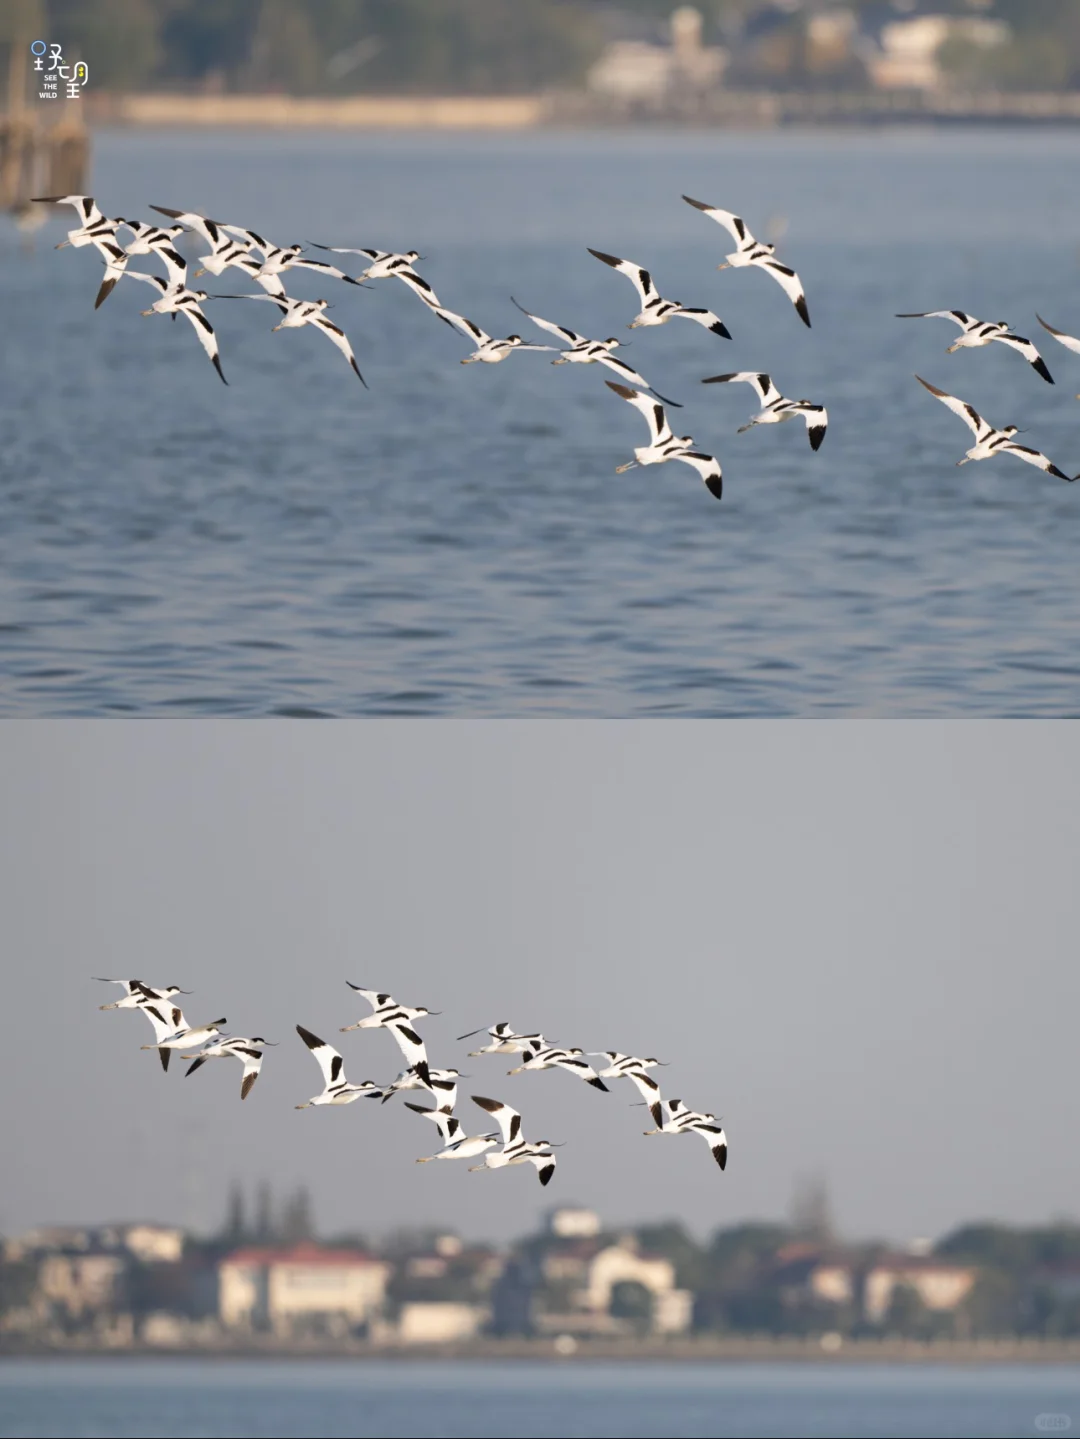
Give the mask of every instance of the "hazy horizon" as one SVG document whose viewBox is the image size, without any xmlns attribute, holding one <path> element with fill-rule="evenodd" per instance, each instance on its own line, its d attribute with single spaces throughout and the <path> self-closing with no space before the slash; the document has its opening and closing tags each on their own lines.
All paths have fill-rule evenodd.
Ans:
<svg viewBox="0 0 1080 1439">
<path fill-rule="evenodd" d="M 1027 1224 L 1075 1211 L 1080 1162 L 1069 1125 L 1074 1115 L 1076 854 L 1078 769 L 1067 725 L 882 723 L 766 724 L 379 722 L 326 726 L 7 722 L 0 737 L 4 952 L 9 956 L 0 1063 L 5 1095 L 0 1231 L 11 1235 L 37 1223 L 152 1218 L 217 1229 L 230 1183 L 269 1180 L 280 1196 L 306 1182 L 321 1233 L 444 1224 L 476 1238 L 526 1233 L 546 1208 L 575 1201 L 595 1207 L 610 1225 L 678 1217 L 699 1234 L 750 1217 L 782 1218 L 801 1175 L 824 1178 L 841 1234 L 907 1240 L 983 1216 Z M 495 1094 L 522 1110 L 526 1135 L 568 1141 L 548 1190 L 528 1171 L 469 1176 L 463 1164 L 413 1165 L 434 1147 L 431 1127 L 395 1102 L 295 1112 L 320 1085 L 317 1069 L 293 1030 L 299 1021 L 342 1049 L 349 1078 L 387 1080 L 402 1067 L 387 1034 L 336 1032 L 362 1014 L 346 978 L 444 1012 L 422 1026 L 433 1061 L 467 1070 L 457 1108 L 467 1127 L 483 1120 L 467 1094 Z M 721 1175 L 699 1140 L 642 1139 L 646 1116 L 629 1084 L 601 1096 L 561 1072 L 507 1078 L 505 1056 L 467 1060 L 454 1035 L 502 1019 L 592 1051 L 613 1047 L 670 1061 L 657 1073 L 664 1091 L 725 1118 L 731 1162 Z M 227 1014 L 230 1032 L 278 1039 L 249 1101 L 240 1104 L 238 1064 L 162 1074 L 141 1015 L 97 1012 L 114 995 L 91 975 L 131 975 L 196 991 L 183 1005 L 194 1023 Z"/>
</svg>

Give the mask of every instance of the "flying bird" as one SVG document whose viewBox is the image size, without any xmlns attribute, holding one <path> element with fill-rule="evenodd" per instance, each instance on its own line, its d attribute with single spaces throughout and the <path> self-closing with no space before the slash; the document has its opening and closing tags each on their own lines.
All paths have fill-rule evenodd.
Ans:
<svg viewBox="0 0 1080 1439">
<path fill-rule="evenodd" d="M 453 1115 L 437 1109 L 433 1110 L 405 1101 L 407 1108 L 431 1120 L 437 1125 L 444 1147 L 435 1154 L 416 1159 L 415 1163 L 424 1163 L 442 1159 L 459 1159 L 476 1157 L 499 1144 L 499 1134 L 488 1134 L 480 1136 L 467 1136 L 459 1120 Z"/>
<path fill-rule="evenodd" d="M 607 1087 L 584 1058 L 582 1049 L 552 1047 L 530 1052 L 522 1064 L 508 1071 L 508 1075 L 514 1075 L 528 1071 L 537 1071 L 556 1068 L 563 1069 L 601 1091 L 608 1092 Z"/>
<path fill-rule="evenodd" d="M 259 1036 L 249 1038 L 237 1037 L 221 1038 L 209 1044 L 196 1054 L 181 1055 L 183 1059 L 193 1061 L 184 1074 L 190 1076 L 208 1060 L 216 1058 L 235 1058 L 243 1064 L 243 1070 L 240 1095 L 242 1101 L 247 1098 L 259 1074 L 265 1047 L 272 1043 Z"/>
<path fill-rule="evenodd" d="M 608 1060 L 607 1067 L 597 1069 L 600 1079 L 628 1078 L 640 1092 L 656 1124 L 661 1124 L 661 1097 L 659 1086 L 646 1071 L 655 1067 L 666 1067 L 665 1063 L 653 1058 L 643 1059 L 613 1051 L 601 1052 L 590 1052 L 590 1057 L 602 1057 Z"/>
<path fill-rule="evenodd" d="M 349 340 L 343 331 L 323 314 L 329 302 L 324 299 L 302 301 L 283 294 L 238 295 L 227 294 L 212 296 L 218 299 L 234 298 L 268 302 L 277 305 L 283 316 L 282 320 L 272 328 L 272 333 L 287 328 L 299 328 L 310 324 L 325 334 L 344 356 L 363 385 L 368 388 L 356 362 Z"/>
<path fill-rule="evenodd" d="M 350 1084 L 344 1075 L 342 1056 L 334 1048 L 301 1025 L 296 1025 L 297 1032 L 312 1053 L 318 1063 L 324 1079 L 324 1090 L 303 1104 L 295 1105 L 297 1109 L 316 1106 L 349 1104 L 362 1097 L 380 1099 L 384 1091 L 369 1081 L 364 1081 L 359 1085 Z"/>
<path fill-rule="evenodd" d="M 722 472 L 717 458 L 695 449 L 692 436 L 675 437 L 667 421 L 663 407 L 650 397 L 616 382 L 605 381 L 609 388 L 641 412 L 648 423 L 651 443 L 634 449 L 635 459 L 617 467 L 616 473 L 623 473 L 637 465 L 647 466 L 674 460 L 684 462 L 696 470 L 710 492 L 719 501 L 722 497 Z"/>
<path fill-rule="evenodd" d="M 505 338 L 497 339 L 491 337 L 472 321 L 442 306 L 432 306 L 434 311 L 441 319 L 476 345 L 475 351 L 461 360 L 462 364 L 480 362 L 488 364 L 500 363 L 516 350 L 543 351 L 552 351 L 555 347 L 547 345 L 540 345 L 526 342 L 520 335 L 512 334 Z"/>
<path fill-rule="evenodd" d="M 730 212 L 683 195 L 684 201 L 707 215 L 726 229 L 737 243 L 736 251 L 726 256 L 717 269 L 756 266 L 775 279 L 787 295 L 805 325 L 811 327 L 803 286 L 796 272 L 775 257 L 775 244 L 758 241 L 750 232 L 742 218 Z"/>
<path fill-rule="evenodd" d="M 631 261 L 626 260 L 589 248 L 589 253 L 629 279 L 638 293 L 641 303 L 639 315 L 628 325 L 631 329 L 665 324 L 673 318 L 680 317 L 692 320 L 719 336 L 730 339 L 730 333 L 719 317 L 707 309 L 685 306 L 678 302 L 664 299 L 656 289 L 649 271 Z"/>
<path fill-rule="evenodd" d="M 1012 437 L 1020 432 L 1014 424 L 997 430 L 968 404 L 915 375 L 918 382 L 961 419 L 974 434 L 977 443 L 965 452 L 964 458 L 956 462 L 958 466 L 971 461 L 989 459 L 998 454 L 1008 453 L 1058 478 L 1071 482 L 1079 476 L 1068 476 L 1039 451 L 1015 443 Z"/>
<path fill-rule="evenodd" d="M 1040 325 L 1066 348 L 1076 353 L 1080 353 L 1080 339 L 1070 335 L 1052 326 L 1036 314 Z M 1075 397 L 1080 400 L 1080 393 Z"/>
<path fill-rule="evenodd" d="M 1030 340 L 1014 333 L 1006 322 L 985 322 L 959 310 L 900 313 L 896 318 L 945 318 L 958 325 L 963 333 L 945 350 L 951 354 L 960 349 L 980 347 L 999 342 L 1019 352 L 1038 374 L 1047 382 L 1053 384 L 1053 378 L 1034 344 Z"/>
<path fill-rule="evenodd" d="M 523 1053 L 548 1047 L 542 1034 L 517 1034 L 507 1022 L 501 1022 L 489 1027 L 477 1029 L 457 1037 L 459 1042 L 481 1033 L 486 1033 L 491 1036 L 491 1043 L 476 1051 L 470 1052 L 469 1057 L 477 1057 L 484 1054 L 508 1054 Z"/>
<path fill-rule="evenodd" d="M 121 985 L 125 991 L 123 999 L 99 1006 L 100 1010 L 123 1009 L 133 1009 L 139 1007 L 145 1000 L 158 1001 L 167 1000 L 178 994 L 191 994 L 176 986 L 154 987 L 136 979 L 129 980 L 100 977 L 93 977 L 99 982 L 115 983 Z"/>
<path fill-rule="evenodd" d="M 742 382 L 750 384 L 756 392 L 764 408 L 738 429 L 739 434 L 757 425 L 781 423 L 794 418 L 801 418 L 805 423 L 811 448 L 815 451 L 819 449 L 826 433 L 828 417 L 825 407 L 806 400 L 789 400 L 779 393 L 768 374 L 751 372 L 736 372 L 709 377 L 703 380 L 703 384 Z"/>
<path fill-rule="evenodd" d="M 546 1140 L 530 1143 L 525 1141 L 521 1135 L 521 1115 L 509 1106 L 490 1098 L 473 1095 L 473 1102 L 492 1115 L 498 1125 L 503 1141 L 503 1147 L 497 1152 L 486 1152 L 482 1165 L 470 1166 L 470 1172 L 487 1169 L 495 1169 L 523 1163 L 531 1163 L 536 1167 L 541 1185 L 547 1186 L 555 1170 L 556 1161 L 551 1143 Z"/>
<path fill-rule="evenodd" d="M 614 356 L 610 351 L 621 346 L 623 342 L 614 337 L 598 341 L 590 340 L 569 329 L 544 319 L 530 312 L 511 295 L 512 302 L 539 327 L 564 340 L 569 347 L 550 363 L 557 365 L 569 363 L 597 363 L 607 366 L 632 384 L 644 390 L 650 390 L 668 406 L 681 407 L 679 403 L 660 395 L 649 383 L 622 360 Z"/>
<path fill-rule="evenodd" d="M 643 1132 L 647 1135 L 697 1133 L 705 1141 L 721 1170 L 726 1168 L 728 1144 L 723 1127 L 717 1123 L 714 1115 L 691 1111 L 678 1098 L 663 1102 L 668 1115 L 662 1124 L 656 1118 L 657 1128 Z"/>
</svg>

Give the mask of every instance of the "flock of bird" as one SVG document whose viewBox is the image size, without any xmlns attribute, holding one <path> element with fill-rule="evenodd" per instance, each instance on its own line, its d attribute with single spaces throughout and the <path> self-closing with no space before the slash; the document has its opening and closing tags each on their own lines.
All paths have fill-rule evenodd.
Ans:
<svg viewBox="0 0 1080 1439">
<path fill-rule="evenodd" d="M 675 460 L 694 468 L 714 498 L 722 498 L 722 471 L 718 458 L 697 446 L 692 436 L 675 436 L 664 409 L 680 403 L 666 398 L 613 351 L 622 344 L 616 337 L 595 341 L 540 316 L 511 300 L 536 326 L 562 342 L 562 347 L 526 342 L 518 333 L 495 339 L 472 320 L 444 306 L 416 266 L 421 257 L 415 249 L 402 253 L 314 244 L 314 248 L 337 255 L 362 257 L 366 265 L 356 277 L 330 263 L 307 257 L 301 244 L 277 246 L 250 229 L 209 219 L 197 213 L 158 206 L 149 207 L 173 222 L 167 225 L 105 216 L 90 196 L 45 196 L 35 203 L 73 206 L 82 221 L 56 248 L 94 246 L 106 265 L 94 307 L 100 306 L 124 277 L 152 285 L 159 294 L 144 314 L 184 315 L 221 378 L 225 382 L 215 330 L 201 307 L 210 299 L 245 299 L 274 304 L 282 315 L 274 330 L 312 326 L 327 336 L 366 386 L 346 333 L 326 317 L 327 299 L 306 300 L 285 293 L 284 275 L 306 270 L 360 288 L 375 280 L 398 279 L 436 316 L 476 347 L 460 363 L 500 363 L 517 350 L 558 352 L 552 363 L 601 364 L 621 377 L 607 386 L 642 413 L 650 437 L 616 473 Z M 682 199 L 726 230 L 736 245 L 716 268 L 758 268 L 779 284 L 805 326 L 811 326 L 805 292 L 798 274 L 775 255 L 775 244 L 757 240 L 740 216 L 685 195 Z M 732 338 L 723 320 L 708 308 L 687 305 L 659 294 L 649 270 L 630 260 L 592 249 L 588 252 L 632 283 L 641 307 L 627 328 L 657 327 L 677 318 L 689 319 L 720 338 Z M 826 434 L 829 414 L 821 403 L 783 397 L 768 373 L 741 371 L 708 376 L 704 384 L 747 383 L 754 389 L 761 408 L 738 431 L 799 418 L 805 423 L 811 449 L 818 451 Z M 1073 480 L 1040 451 L 1015 442 L 1017 426 L 994 427 L 969 404 L 916 375 L 915 379 L 970 427 L 976 439 L 958 465 L 1006 452 L 1063 480 Z M 999 342 L 1017 351 L 1047 383 L 1054 382 L 1035 345 L 1002 322 L 984 322 L 958 309 L 901 314 L 898 318 L 946 318 L 959 325 L 961 333 L 947 352 Z M 189 286 L 188 264 L 176 247 L 184 234 L 195 234 L 210 247 L 192 278 L 237 269 L 260 287 L 260 293 L 214 294 Z M 129 266 L 135 256 L 154 257 L 164 265 L 165 274 L 146 273 Z M 1080 341 L 1036 318 L 1064 346 L 1080 354 Z M 122 244 L 120 230 L 127 230 L 131 242 Z"/>
<path fill-rule="evenodd" d="M 346 1078 L 342 1053 L 304 1026 L 296 1025 L 297 1033 L 318 1064 L 323 1082 L 321 1090 L 295 1108 L 346 1105 L 365 1098 L 385 1103 L 401 1092 L 426 1092 L 432 1101 L 425 1105 L 404 1101 L 409 1109 L 433 1122 L 439 1132 L 441 1148 L 417 1160 L 482 1159 L 470 1172 L 532 1163 L 545 1186 L 555 1172 L 557 1144 L 544 1139 L 527 1141 L 522 1132 L 520 1113 L 504 1102 L 481 1095 L 471 1095 L 472 1102 L 489 1115 L 498 1129 L 470 1135 L 455 1113 L 459 1080 L 465 1077 L 457 1068 L 432 1068 L 416 1022 L 437 1012 L 399 1004 L 391 995 L 346 982 L 372 1009 L 355 1023 L 343 1026 L 341 1031 L 384 1029 L 396 1040 L 406 1066 L 389 1084 L 352 1083 Z M 507 1075 L 559 1069 L 603 1092 L 609 1092 L 605 1080 L 628 1079 L 640 1093 L 655 1125 L 646 1135 L 699 1134 L 722 1170 L 727 1166 L 726 1132 L 713 1114 L 691 1110 L 678 1098 L 665 1099 L 649 1071 L 664 1065 L 655 1058 L 641 1058 L 616 1051 L 590 1052 L 551 1045 L 541 1033 L 519 1033 L 504 1021 L 458 1036 L 460 1042 L 484 1033 L 489 1041 L 469 1056 L 516 1055 L 522 1059 Z M 224 1017 L 202 1025 L 189 1025 L 175 998 L 190 993 L 175 986 L 150 986 L 141 980 L 100 979 L 123 987 L 123 997 L 99 1008 L 141 1011 L 153 1028 L 154 1042 L 141 1048 L 156 1051 L 165 1071 L 175 1050 L 189 1063 L 188 1076 L 210 1059 L 233 1058 L 242 1064 L 241 1099 L 247 1099 L 258 1077 L 266 1048 L 274 1046 L 262 1036 L 240 1037 L 223 1035 Z M 588 1062 L 593 1057 L 605 1062 L 595 1067 Z"/>
</svg>

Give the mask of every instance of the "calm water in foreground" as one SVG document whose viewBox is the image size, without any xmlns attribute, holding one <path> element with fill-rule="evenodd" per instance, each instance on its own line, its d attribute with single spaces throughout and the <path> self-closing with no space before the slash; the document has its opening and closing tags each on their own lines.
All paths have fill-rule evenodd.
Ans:
<svg viewBox="0 0 1080 1439">
<path fill-rule="evenodd" d="M 396 1436 L 598 1436 L 655 1437 L 700 1436 L 976 1436 L 980 1439 L 1065 1432 L 1080 1424 L 1080 1375 L 1073 1369 L 1046 1366 L 986 1368 L 746 1365 L 498 1364 L 195 1361 L 8 1361 L 0 1364 L 0 1436 Z"/>
<path fill-rule="evenodd" d="M 914 383 L 913 370 L 967 398 L 996 423 L 1016 422 L 1070 474 L 1080 468 L 1080 362 L 1037 328 L 1035 314 L 1080 333 L 1080 132 L 907 132 L 862 134 L 547 134 L 516 136 L 108 133 L 97 136 L 93 188 L 111 214 L 146 215 L 148 203 L 198 208 L 281 240 L 420 249 L 440 297 L 494 333 L 531 332 L 509 298 L 590 335 L 632 338 L 626 358 L 684 406 L 675 426 L 721 457 L 727 491 L 718 506 L 683 465 L 613 473 L 645 436 L 642 419 L 605 389 L 599 367 L 550 367 L 547 355 L 521 354 L 496 367 L 458 365 L 465 345 L 394 281 L 364 292 L 309 275 L 289 280 L 295 294 L 331 298 L 372 389 L 364 391 L 329 344 L 310 331 L 268 334 L 278 315 L 269 305 L 211 303 L 230 387 L 220 385 L 184 322 L 139 318 L 150 290 L 127 281 L 94 313 L 100 264 L 90 251 L 54 251 L 55 223 L 28 258 L 0 232 L 0 515 L 0 714 L 1073 715 L 1080 711 L 1080 491 L 1008 459 L 957 469 L 969 432 Z M 682 190 L 739 210 L 760 230 L 772 215 L 788 222 L 781 250 L 804 276 L 814 327 L 805 331 L 779 289 L 759 273 L 715 271 L 728 237 L 678 198 Z M 649 264 L 664 294 L 718 309 L 735 337 L 727 343 L 686 322 L 628 335 L 636 300 L 628 284 L 587 255 L 587 244 Z M 700 387 L 704 375 L 767 368 L 785 393 L 826 403 L 831 429 L 817 456 L 796 425 L 734 433 L 756 406 L 747 387 Z M 1038 338 L 1059 383 L 1051 388 L 1005 347 L 944 355 L 955 331 L 943 321 L 896 321 L 892 313 L 957 305 Z M 252 288 L 231 271 L 211 291 Z"/>
</svg>

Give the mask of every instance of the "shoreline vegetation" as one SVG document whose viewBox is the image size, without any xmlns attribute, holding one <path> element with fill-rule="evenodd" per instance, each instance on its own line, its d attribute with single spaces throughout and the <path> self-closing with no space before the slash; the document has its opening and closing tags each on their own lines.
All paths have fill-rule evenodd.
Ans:
<svg viewBox="0 0 1080 1439">
<path fill-rule="evenodd" d="M 873 1338 L 843 1339 L 837 1334 L 796 1337 L 743 1336 L 678 1339 L 565 1340 L 569 1337 L 484 1339 L 461 1342 L 400 1345 L 357 1340 L 299 1339 L 280 1340 L 270 1336 L 222 1337 L 211 1344 L 160 1345 L 141 1343 L 108 1346 L 95 1337 L 57 1342 L 5 1340 L 0 1346 L 0 1362 L 33 1358 L 67 1359 L 113 1357 L 139 1359 L 259 1360 L 328 1359 L 375 1361 L 472 1361 L 738 1363 L 920 1364 L 975 1366 L 986 1364 L 1080 1364 L 1080 1339 L 1054 1340 L 1030 1338 L 934 1339 Z"/>
</svg>

